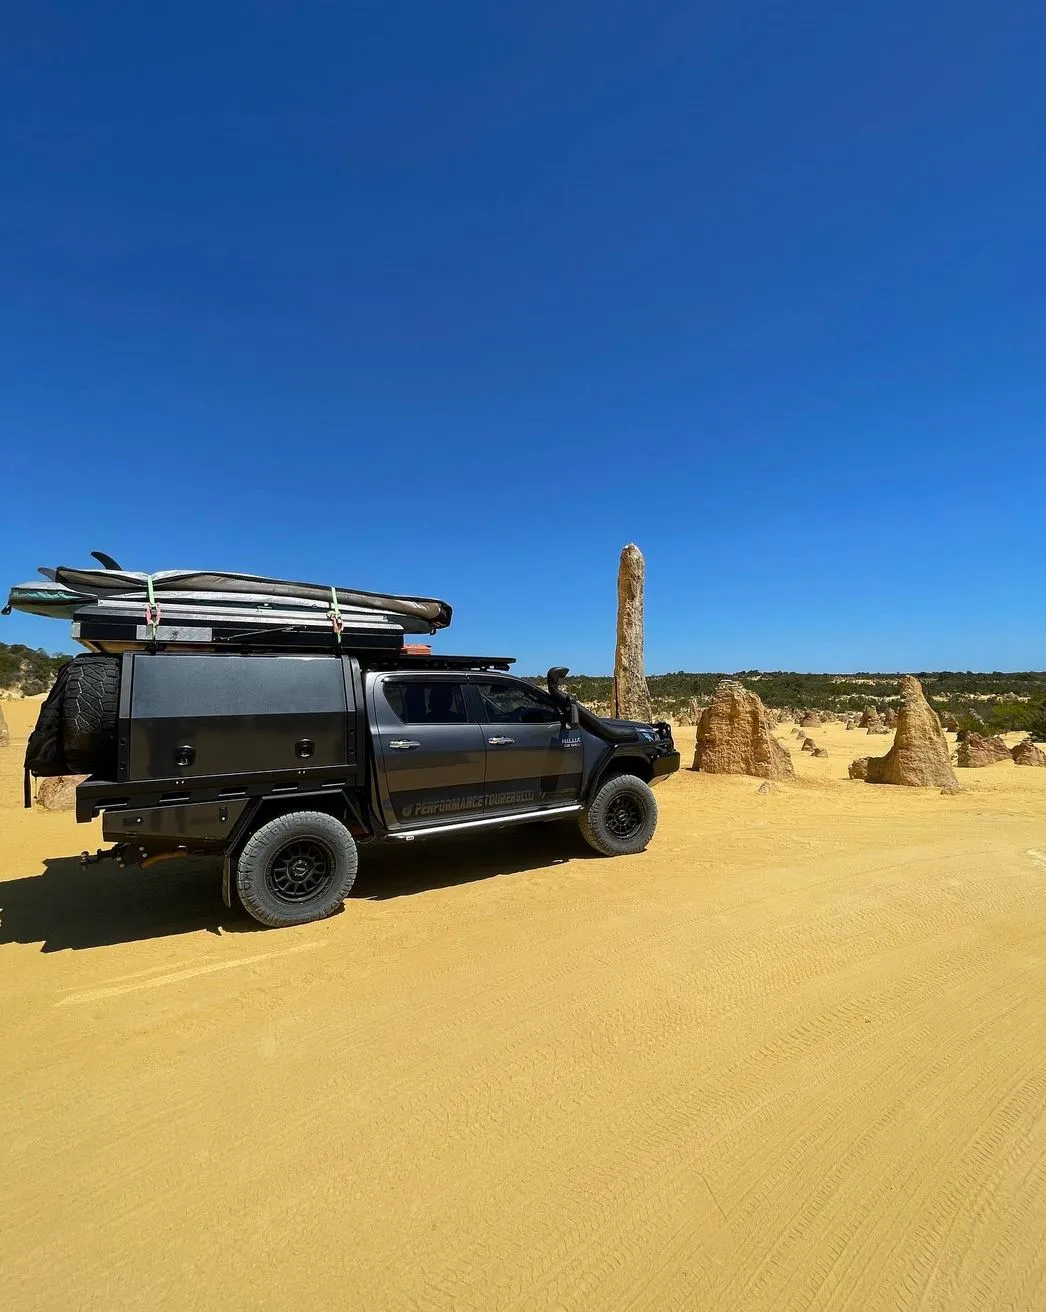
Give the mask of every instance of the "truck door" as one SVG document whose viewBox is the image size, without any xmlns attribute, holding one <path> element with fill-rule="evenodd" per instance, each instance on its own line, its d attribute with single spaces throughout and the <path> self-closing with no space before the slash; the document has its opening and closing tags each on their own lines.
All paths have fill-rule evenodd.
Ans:
<svg viewBox="0 0 1046 1312">
<path fill-rule="evenodd" d="M 420 674 L 390 674 L 377 676 L 371 689 L 375 747 L 379 762 L 379 789 L 390 828 L 423 826 L 483 815 L 484 804 L 485 743 L 482 728 L 469 717 L 462 675 Z"/>
<path fill-rule="evenodd" d="M 581 732 L 564 724 L 559 710 L 546 693 L 519 679 L 474 674 L 469 677 L 469 689 L 473 702 L 473 714 L 478 717 L 486 747 L 485 802 L 487 811 L 527 811 L 576 802 L 580 795 L 583 771 L 583 746 Z"/>
</svg>

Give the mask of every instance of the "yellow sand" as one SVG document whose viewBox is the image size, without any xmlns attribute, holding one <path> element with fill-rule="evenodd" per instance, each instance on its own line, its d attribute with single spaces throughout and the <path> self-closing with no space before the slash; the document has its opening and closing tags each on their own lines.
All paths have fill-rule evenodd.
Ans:
<svg viewBox="0 0 1046 1312">
<path fill-rule="evenodd" d="M 828 760 L 797 754 L 798 782 L 761 797 L 756 780 L 680 774 L 658 790 L 663 819 L 651 851 L 634 859 L 598 860 L 554 828 L 372 853 L 344 915 L 290 932 L 257 931 L 223 912 L 213 869 L 163 866 L 146 875 L 77 867 L 69 855 L 101 842 L 95 827 L 19 809 L 21 743 L 35 704 L 5 704 L 16 742 L 0 752 L 3 1036 L 0 1268 L 5 1309 L 151 1309 L 698 1309 L 1028 1309 L 1046 1308 L 1046 771 L 1002 765 L 961 773 L 964 796 L 868 786 L 844 778 L 852 755 L 885 751 L 890 740 L 831 726 L 813 731 Z M 694 730 L 678 730 L 688 765 Z"/>
</svg>

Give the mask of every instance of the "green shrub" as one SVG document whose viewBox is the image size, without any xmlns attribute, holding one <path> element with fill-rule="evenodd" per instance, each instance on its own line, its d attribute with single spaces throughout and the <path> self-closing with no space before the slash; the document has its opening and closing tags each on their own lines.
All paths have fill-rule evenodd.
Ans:
<svg viewBox="0 0 1046 1312">
<path fill-rule="evenodd" d="M 40 649 L 33 649 L 20 644 L 0 644 L 0 687 L 22 692 L 26 695 L 36 695 L 49 689 L 59 668 L 71 658 L 68 654 L 52 654 Z"/>
</svg>

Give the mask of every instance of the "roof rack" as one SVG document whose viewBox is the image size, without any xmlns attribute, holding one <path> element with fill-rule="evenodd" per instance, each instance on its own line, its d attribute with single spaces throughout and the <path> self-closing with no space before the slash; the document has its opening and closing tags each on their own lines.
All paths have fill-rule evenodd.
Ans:
<svg viewBox="0 0 1046 1312">
<path fill-rule="evenodd" d="M 494 670 L 507 671 L 515 662 L 515 657 L 491 656 L 473 656 L 413 653 L 401 652 L 396 653 L 362 652 L 358 654 L 361 663 L 369 668 L 384 669 L 418 669 L 476 671 Z"/>
</svg>

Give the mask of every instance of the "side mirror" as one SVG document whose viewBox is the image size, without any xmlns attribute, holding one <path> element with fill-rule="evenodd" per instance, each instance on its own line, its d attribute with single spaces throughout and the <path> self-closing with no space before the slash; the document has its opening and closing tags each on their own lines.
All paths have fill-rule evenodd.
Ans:
<svg viewBox="0 0 1046 1312">
<path fill-rule="evenodd" d="M 568 722 L 570 728 L 577 728 L 579 724 L 579 714 L 577 698 L 569 697 Z"/>
</svg>

